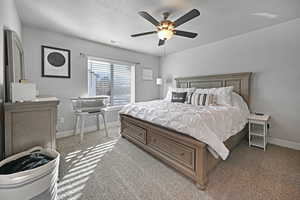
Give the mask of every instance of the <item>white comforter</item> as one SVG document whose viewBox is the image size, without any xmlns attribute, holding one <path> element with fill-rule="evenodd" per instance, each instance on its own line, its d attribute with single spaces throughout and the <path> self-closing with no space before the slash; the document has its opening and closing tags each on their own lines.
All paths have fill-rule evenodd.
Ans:
<svg viewBox="0 0 300 200">
<path fill-rule="evenodd" d="M 194 138 L 207 144 L 224 160 L 228 157 L 229 151 L 223 143 L 225 140 L 241 131 L 247 122 L 249 111 L 236 106 L 196 106 L 189 104 L 177 103 L 161 100 L 144 102 L 131 104 L 124 106 L 120 113 L 125 114 L 169 128 L 173 129 L 191 136 Z"/>
</svg>

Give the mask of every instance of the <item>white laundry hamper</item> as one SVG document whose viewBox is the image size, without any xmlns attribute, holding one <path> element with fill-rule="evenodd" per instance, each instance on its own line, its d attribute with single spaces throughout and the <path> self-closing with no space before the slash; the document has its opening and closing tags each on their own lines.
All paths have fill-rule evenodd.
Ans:
<svg viewBox="0 0 300 200">
<path fill-rule="evenodd" d="M 35 151 L 37 151 L 52 158 L 52 160 L 45 164 L 39 167 L 32 169 L 24 171 L 6 175 L 0 175 L 0 199 L 3 200 L 57 200 L 57 187 L 58 173 L 60 154 L 54 150 L 44 149 L 41 147 L 35 147 L 29 150 L 12 156 L 0 162 L 0 167 L 5 164 L 17 159 L 30 154 Z"/>
</svg>

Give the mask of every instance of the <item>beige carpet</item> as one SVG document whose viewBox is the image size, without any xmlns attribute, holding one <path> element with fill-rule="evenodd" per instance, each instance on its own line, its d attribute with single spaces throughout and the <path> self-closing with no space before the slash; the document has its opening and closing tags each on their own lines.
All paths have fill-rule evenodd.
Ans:
<svg viewBox="0 0 300 200">
<path fill-rule="evenodd" d="M 239 145 L 232 153 L 229 159 L 219 165 L 210 177 L 210 180 L 206 191 L 201 191 L 196 188 L 192 181 L 168 167 L 131 143 L 124 139 L 119 137 L 119 129 L 115 128 L 109 130 L 110 134 L 110 138 L 105 138 L 103 132 L 97 132 L 86 134 L 83 143 L 79 145 L 79 137 L 70 137 L 58 140 L 58 148 L 61 153 L 60 180 L 58 188 L 59 200 L 76 200 L 80 199 L 87 200 L 201 200 L 280 200 L 296 200 L 300 199 L 300 151 L 293 150 L 272 145 L 269 145 L 266 151 L 254 148 L 249 148 L 246 142 Z"/>
</svg>

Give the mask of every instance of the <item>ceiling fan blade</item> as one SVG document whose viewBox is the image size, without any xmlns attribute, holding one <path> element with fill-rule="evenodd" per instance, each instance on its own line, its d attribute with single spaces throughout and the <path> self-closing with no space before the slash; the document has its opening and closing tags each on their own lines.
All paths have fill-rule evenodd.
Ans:
<svg viewBox="0 0 300 200">
<path fill-rule="evenodd" d="M 194 38 L 199 34 L 190 32 L 185 31 L 175 30 L 174 33 L 176 35 L 190 38 Z"/>
<path fill-rule="evenodd" d="M 165 40 L 161 40 L 160 38 L 158 45 L 159 46 L 161 46 L 165 44 Z"/>
<path fill-rule="evenodd" d="M 176 20 L 174 23 L 174 27 L 177 27 L 196 17 L 200 15 L 200 12 L 196 9 L 194 9 L 192 10 Z"/>
<path fill-rule="evenodd" d="M 149 31 L 151 32 L 147 32 L 135 34 L 131 35 L 131 37 L 135 37 L 147 35 L 157 33 L 157 31 Z"/>
<path fill-rule="evenodd" d="M 148 13 L 144 11 L 141 11 L 137 13 L 144 18 L 155 26 L 159 25 L 159 22 L 149 14 Z"/>
</svg>

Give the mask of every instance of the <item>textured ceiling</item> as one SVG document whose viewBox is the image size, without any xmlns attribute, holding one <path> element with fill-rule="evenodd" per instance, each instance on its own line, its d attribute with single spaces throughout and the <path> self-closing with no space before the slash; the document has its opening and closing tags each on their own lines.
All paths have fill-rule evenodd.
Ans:
<svg viewBox="0 0 300 200">
<path fill-rule="evenodd" d="M 24 24 L 74 36 L 84 39 L 116 46 L 136 51 L 143 52 L 155 55 L 162 55 L 187 49 L 206 44 L 244 33 L 290 20 L 300 17 L 300 0 L 190 0 L 51 0 L 47 1 L 33 0 L 16 0 L 21 19 Z M 177 28 L 180 30 L 185 30 L 199 33 L 197 38 L 191 39 L 176 36 L 169 40 L 164 47 L 157 47 L 158 41 L 157 35 L 149 35 L 137 38 L 131 38 L 130 35 L 136 33 L 154 30 L 154 26 L 136 14 L 139 11 L 147 11 L 157 19 L 161 21 L 163 11 L 171 10 L 172 14 L 169 19 L 175 19 L 184 14 L 193 8 L 197 8 L 201 13 L 201 16 Z"/>
</svg>

